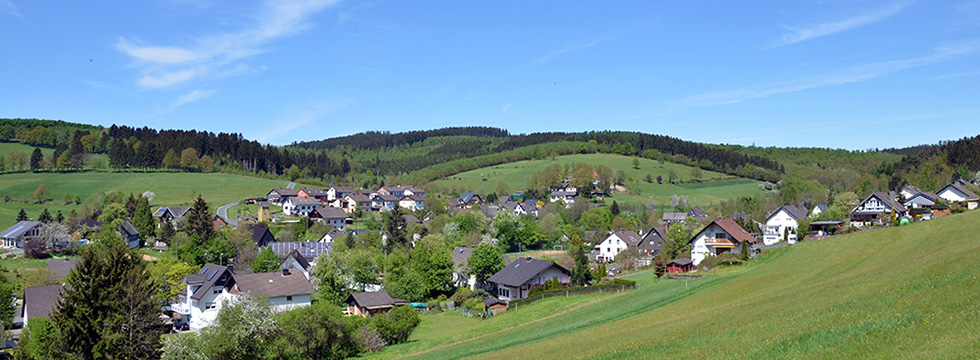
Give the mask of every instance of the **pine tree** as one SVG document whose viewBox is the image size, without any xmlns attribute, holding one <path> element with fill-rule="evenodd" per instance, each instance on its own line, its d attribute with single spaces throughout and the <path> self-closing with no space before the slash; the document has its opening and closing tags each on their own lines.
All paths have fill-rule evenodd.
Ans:
<svg viewBox="0 0 980 360">
<path fill-rule="evenodd" d="M 132 219 L 132 223 L 140 233 L 142 239 L 145 240 L 152 238 L 154 231 L 154 222 L 150 208 L 149 201 L 145 197 L 140 196 Z"/>
<path fill-rule="evenodd" d="M 64 215 L 63 215 L 61 210 L 58 210 L 55 219 L 55 221 L 59 223 L 63 223 L 65 219 Z"/>
<path fill-rule="evenodd" d="M 38 221 L 39 221 L 45 224 L 53 222 L 53 218 L 51 214 L 47 208 L 44 208 L 40 215 L 39 216 Z"/>
<path fill-rule="evenodd" d="M 617 201 L 614 200 L 611 206 L 610 207 L 610 211 L 614 216 L 619 215 L 620 211 L 620 207 Z"/>
<path fill-rule="evenodd" d="M 81 359 L 110 358 L 158 358 L 162 333 L 165 328 L 159 317 L 159 302 L 156 295 L 156 288 L 150 278 L 145 263 L 139 254 L 131 250 L 112 232 L 105 232 L 106 236 L 98 242 L 83 249 L 79 263 L 68 278 L 64 293 L 50 317 L 66 340 L 63 345 L 68 355 Z"/>
<path fill-rule="evenodd" d="M 36 172 L 37 170 L 41 169 L 43 160 L 43 155 L 41 149 L 37 147 L 35 147 L 30 160 L 30 167 L 32 172 Z"/>
<path fill-rule="evenodd" d="M 125 205 L 126 210 L 127 218 L 132 219 L 135 213 L 137 206 L 137 201 L 133 193 L 130 193 Z"/>
<path fill-rule="evenodd" d="M 575 264 L 571 271 L 571 279 L 574 284 L 579 285 L 587 285 L 590 276 L 589 271 L 588 259 L 582 247 L 582 241 L 578 234 L 574 234 L 572 237 L 569 251 L 572 253 Z"/>
<path fill-rule="evenodd" d="M 388 211 L 384 218 L 384 231 L 388 238 L 384 248 L 388 253 L 395 245 L 400 246 L 405 246 L 407 242 L 406 227 L 406 222 L 400 207 L 396 205 L 395 208 Z"/>
<path fill-rule="evenodd" d="M 28 220 L 28 217 L 25 210 L 22 208 L 21 208 L 19 214 L 18 212 L 17 221 L 24 221 Z"/>
<path fill-rule="evenodd" d="M 207 204 L 199 194 L 192 208 L 187 213 L 187 231 L 192 234 L 197 234 L 202 240 L 206 241 L 211 238 L 213 231 L 213 224 L 211 220 L 211 215 Z"/>
</svg>

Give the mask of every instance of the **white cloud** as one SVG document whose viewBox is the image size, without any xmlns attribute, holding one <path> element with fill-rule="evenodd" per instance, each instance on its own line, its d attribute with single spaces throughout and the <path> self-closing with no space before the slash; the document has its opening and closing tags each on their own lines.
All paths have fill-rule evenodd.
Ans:
<svg viewBox="0 0 980 360">
<path fill-rule="evenodd" d="M 270 126 L 264 127 L 263 133 L 255 134 L 254 137 L 257 141 L 265 143 L 278 138 L 300 127 L 314 123 L 324 117 L 351 106 L 351 101 L 347 100 L 323 102 L 297 107 L 289 110 L 285 116 L 278 120 L 274 120 Z"/>
<path fill-rule="evenodd" d="M 552 51 L 552 52 L 544 56 L 531 60 L 532 65 L 540 65 L 551 61 L 568 54 L 585 50 L 605 42 L 619 38 L 635 31 L 634 29 L 612 36 L 596 40 L 590 42 L 572 45 L 567 47 Z"/>
<path fill-rule="evenodd" d="M 980 39 L 966 42 L 944 44 L 935 48 L 932 54 L 919 57 L 867 64 L 853 67 L 840 71 L 817 76 L 797 79 L 782 82 L 758 85 L 740 89 L 700 94 L 669 103 L 673 107 L 712 106 L 738 103 L 747 100 L 761 98 L 773 95 L 798 91 L 867 81 L 906 69 L 938 63 L 950 60 L 958 56 L 980 52 Z"/>
<path fill-rule="evenodd" d="M 0 14 L 5 14 L 19 18 L 23 18 L 22 14 L 20 14 L 16 7 L 11 0 L 0 0 Z"/>
<path fill-rule="evenodd" d="M 189 46 L 164 46 L 135 44 L 131 39 L 120 38 L 116 45 L 116 49 L 132 57 L 141 68 L 141 74 L 137 84 L 144 89 L 152 89 L 166 87 L 217 73 L 228 74 L 227 67 L 240 69 L 242 65 L 237 61 L 268 51 L 264 48 L 274 40 L 302 32 L 310 26 L 308 19 L 329 6 L 336 4 L 340 0 L 267 0 L 262 8 L 255 11 L 253 23 L 237 32 L 213 34 L 194 39 Z"/>
<path fill-rule="evenodd" d="M 178 98 L 169 108 L 171 111 L 176 108 L 183 105 L 194 102 L 209 99 L 217 90 L 202 90 L 196 89 L 192 91 L 178 97 Z"/>
<path fill-rule="evenodd" d="M 798 28 L 784 25 L 782 26 L 792 32 L 784 35 L 769 48 L 789 45 L 808 40 L 872 24 L 881 21 L 897 14 L 907 7 L 909 3 L 895 3 L 884 9 L 874 12 L 839 21 L 812 25 L 813 26 Z"/>
<path fill-rule="evenodd" d="M 514 105 L 515 104 L 511 103 L 503 106 L 500 110 L 500 111 L 505 113 L 510 111 L 510 110 Z"/>
</svg>

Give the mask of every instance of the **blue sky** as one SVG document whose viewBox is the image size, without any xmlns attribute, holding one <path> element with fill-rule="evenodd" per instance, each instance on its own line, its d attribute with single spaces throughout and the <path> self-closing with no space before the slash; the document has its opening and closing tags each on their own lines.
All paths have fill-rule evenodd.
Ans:
<svg viewBox="0 0 980 360">
<path fill-rule="evenodd" d="M 404 131 L 452 126 L 483 125 L 505 128 L 512 132 L 626 130 L 663 134 L 703 142 L 769 146 L 811 146 L 856 149 L 898 147 L 978 135 L 980 123 L 980 1 L 629 1 L 606 2 L 448 1 L 258 1 L 174 0 L 65 2 L 0 0 L 0 117 L 59 119 L 73 122 L 237 132 L 266 143 L 279 144 L 345 135 L 370 130 Z"/>
</svg>

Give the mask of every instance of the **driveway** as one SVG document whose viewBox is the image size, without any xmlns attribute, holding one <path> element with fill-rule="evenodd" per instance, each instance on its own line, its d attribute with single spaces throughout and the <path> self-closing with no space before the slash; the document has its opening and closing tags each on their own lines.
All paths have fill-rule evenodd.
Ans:
<svg viewBox="0 0 980 360">
<path fill-rule="evenodd" d="M 229 225 L 237 227 L 238 219 L 236 218 L 229 218 L 227 215 L 227 210 L 232 207 L 238 205 L 237 201 L 236 203 L 227 204 L 220 206 L 217 210 L 217 215 L 226 221 Z"/>
</svg>

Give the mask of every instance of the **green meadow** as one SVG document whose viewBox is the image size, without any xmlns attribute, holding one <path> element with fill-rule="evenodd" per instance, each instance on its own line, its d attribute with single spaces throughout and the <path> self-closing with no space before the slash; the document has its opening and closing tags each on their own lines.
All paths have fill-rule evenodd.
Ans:
<svg viewBox="0 0 980 360">
<path fill-rule="evenodd" d="M 498 181 L 504 181 L 511 190 L 524 188 L 533 175 L 556 163 L 565 166 L 575 163 L 586 163 L 592 165 L 605 165 L 623 174 L 626 192 L 616 192 L 608 201 L 615 200 L 623 204 L 643 206 L 652 198 L 659 205 L 669 205 L 671 196 L 675 194 L 688 196 L 692 205 L 707 206 L 729 199 L 763 193 L 758 186 L 760 182 L 751 179 L 735 178 L 717 172 L 702 170 L 701 182 L 669 184 L 668 175 L 671 170 L 675 172 L 679 181 L 691 180 L 691 167 L 672 163 L 659 164 L 659 161 L 611 154 L 560 155 L 557 159 L 530 160 L 504 164 L 468 171 L 435 181 L 434 184 L 444 189 L 455 189 L 459 191 L 474 191 L 478 193 L 494 192 Z M 634 168 L 632 163 L 634 159 L 639 159 L 639 169 Z M 648 173 L 654 180 L 651 184 L 645 181 Z M 655 180 L 658 175 L 663 178 L 663 184 L 658 184 Z"/>
<path fill-rule="evenodd" d="M 579 299 L 581 306 L 549 318 L 527 321 L 528 313 L 545 312 L 548 304 L 544 301 L 506 313 L 490 320 L 448 319 L 452 314 L 427 315 L 408 343 L 394 346 L 367 358 L 409 357 L 432 359 L 481 358 L 565 359 L 584 358 L 617 359 L 654 358 L 676 359 L 761 358 L 825 359 L 858 358 L 910 359 L 915 358 L 975 358 L 980 352 L 980 296 L 980 244 L 975 235 L 980 223 L 980 210 L 907 226 L 865 232 L 815 241 L 807 241 L 763 254 L 745 265 L 708 271 L 706 278 L 690 280 L 657 280 L 646 274 L 635 275 L 639 289 L 601 299 Z"/>
<path fill-rule="evenodd" d="M 48 208 L 53 214 L 60 209 L 66 217 L 72 208 L 80 210 L 80 205 L 64 205 L 61 201 L 66 192 L 73 196 L 77 194 L 85 201 L 92 199 L 98 192 L 118 192 L 140 194 L 146 191 L 151 191 L 156 195 L 151 203 L 152 207 L 183 205 L 191 204 L 199 193 L 208 203 L 214 212 L 219 205 L 235 202 L 248 197 L 263 197 L 272 188 L 286 186 L 287 182 L 219 173 L 130 173 L 81 172 L 77 173 L 21 173 L 0 175 L 0 197 L 9 196 L 17 202 L 0 202 L 0 228 L 13 224 L 20 209 L 24 208 L 30 218 L 36 218 L 44 208 Z M 36 204 L 36 200 L 28 196 L 42 183 L 51 190 L 44 204 Z"/>
</svg>

